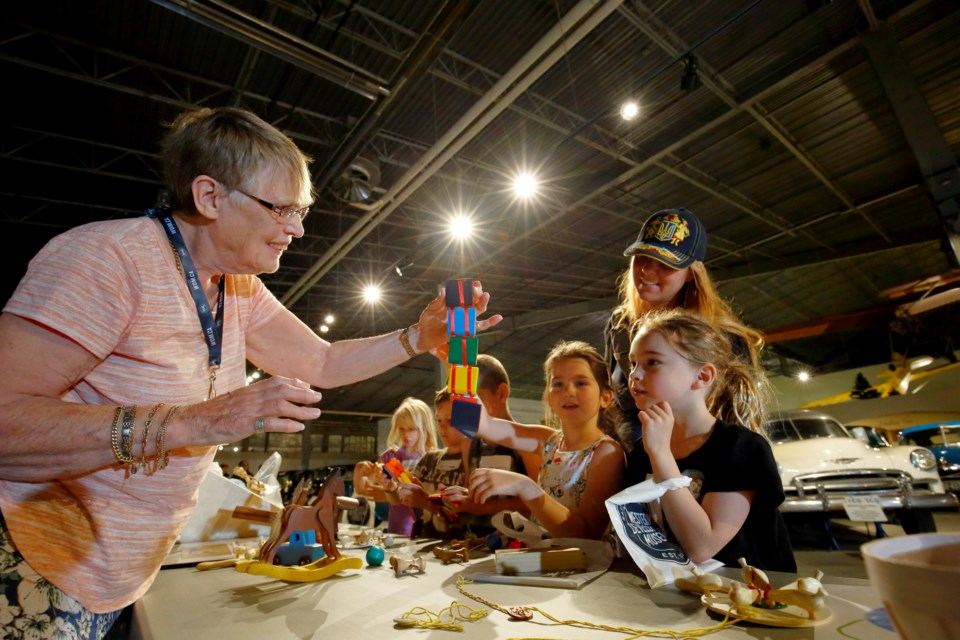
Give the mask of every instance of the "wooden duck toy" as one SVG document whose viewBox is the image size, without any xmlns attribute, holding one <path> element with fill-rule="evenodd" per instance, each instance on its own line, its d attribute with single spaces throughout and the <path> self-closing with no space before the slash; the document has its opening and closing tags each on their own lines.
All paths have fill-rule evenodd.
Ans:
<svg viewBox="0 0 960 640">
<path fill-rule="evenodd" d="M 829 595 L 823 587 L 820 581 L 824 573 L 818 570 L 813 577 L 805 577 L 798 580 L 795 588 L 787 588 L 772 590 L 767 594 L 769 599 L 779 603 L 796 606 L 806 611 L 811 620 L 819 620 L 830 616 L 830 612 L 825 603 L 824 596 Z"/>
</svg>

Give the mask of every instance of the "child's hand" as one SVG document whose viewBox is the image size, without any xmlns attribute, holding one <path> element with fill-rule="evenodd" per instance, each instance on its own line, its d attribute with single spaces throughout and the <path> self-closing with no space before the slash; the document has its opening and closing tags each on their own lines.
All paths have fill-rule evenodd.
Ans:
<svg viewBox="0 0 960 640">
<path fill-rule="evenodd" d="M 398 483 L 397 496 L 401 504 L 411 507 L 421 509 L 426 508 L 428 501 L 428 494 L 420 484 L 402 483 Z"/>
<path fill-rule="evenodd" d="M 642 438 L 644 449 L 648 455 L 652 458 L 664 452 L 670 453 L 671 437 L 674 425 L 674 418 L 669 403 L 663 401 L 637 412 L 642 425 Z"/>
<path fill-rule="evenodd" d="M 355 487 L 356 493 L 362 496 L 369 497 L 369 492 L 378 487 L 379 476 L 382 476 L 382 472 L 376 463 L 368 461 L 361 461 L 355 465 L 354 472 Z"/>
<path fill-rule="evenodd" d="M 470 477 L 470 496 L 473 501 L 479 504 L 483 504 L 489 499 L 499 496 L 516 496 L 524 500 L 532 500 L 539 496 L 542 492 L 538 484 L 527 476 L 509 471 L 495 469 L 481 468 L 475 470 Z"/>
<path fill-rule="evenodd" d="M 463 502 L 469 498 L 469 489 L 461 486 L 450 486 L 441 488 L 440 494 L 443 501 L 450 504 Z"/>
</svg>

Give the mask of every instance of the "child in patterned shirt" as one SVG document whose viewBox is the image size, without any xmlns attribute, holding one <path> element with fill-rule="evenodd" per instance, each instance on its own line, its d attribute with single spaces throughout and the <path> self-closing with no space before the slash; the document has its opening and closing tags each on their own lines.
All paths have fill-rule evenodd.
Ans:
<svg viewBox="0 0 960 640">
<path fill-rule="evenodd" d="M 559 342 L 549 353 L 544 364 L 548 418 L 560 426 L 523 425 L 491 417 L 483 412 L 478 434 L 489 442 L 505 445 L 521 452 L 539 452 L 544 461 L 537 482 L 522 474 L 496 469 L 476 469 L 471 474 L 469 487 L 472 500 L 479 503 L 495 496 L 518 496 L 529 509 L 534 519 L 553 537 L 602 538 L 610 522 L 603 502 L 622 488 L 625 469 L 625 455 L 622 446 L 612 435 L 618 422 L 617 409 L 605 362 L 597 351 L 586 342 Z"/>
</svg>

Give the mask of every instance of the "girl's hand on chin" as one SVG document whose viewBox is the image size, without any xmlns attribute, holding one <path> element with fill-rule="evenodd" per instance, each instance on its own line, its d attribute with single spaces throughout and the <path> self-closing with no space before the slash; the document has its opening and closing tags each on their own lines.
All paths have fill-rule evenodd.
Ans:
<svg viewBox="0 0 960 640">
<path fill-rule="evenodd" d="M 653 405 L 637 413 L 642 425 L 642 437 L 644 448 L 649 456 L 653 456 L 660 452 L 669 451 L 671 437 L 674 425 L 674 418 L 669 403 L 664 401 Z"/>
</svg>

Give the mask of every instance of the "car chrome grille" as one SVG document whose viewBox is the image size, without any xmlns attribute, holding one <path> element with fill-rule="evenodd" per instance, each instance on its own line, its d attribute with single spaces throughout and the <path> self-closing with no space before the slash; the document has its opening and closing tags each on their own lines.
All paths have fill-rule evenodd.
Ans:
<svg viewBox="0 0 960 640">
<path fill-rule="evenodd" d="M 820 473 L 801 474 L 794 477 L 790 485 L 783 487 L 788 496 L 795 494 L 798 498 L 814 497 L 825 494 L 859 495 L 864 494 L 908 494 L 914 491 L 929 491 L 929 485 L 925 482 L 914 483 L 908 474 L 893 470 L 873 469 L 857 469 L 859 470 L 835 471 Z"/>
</svg>

